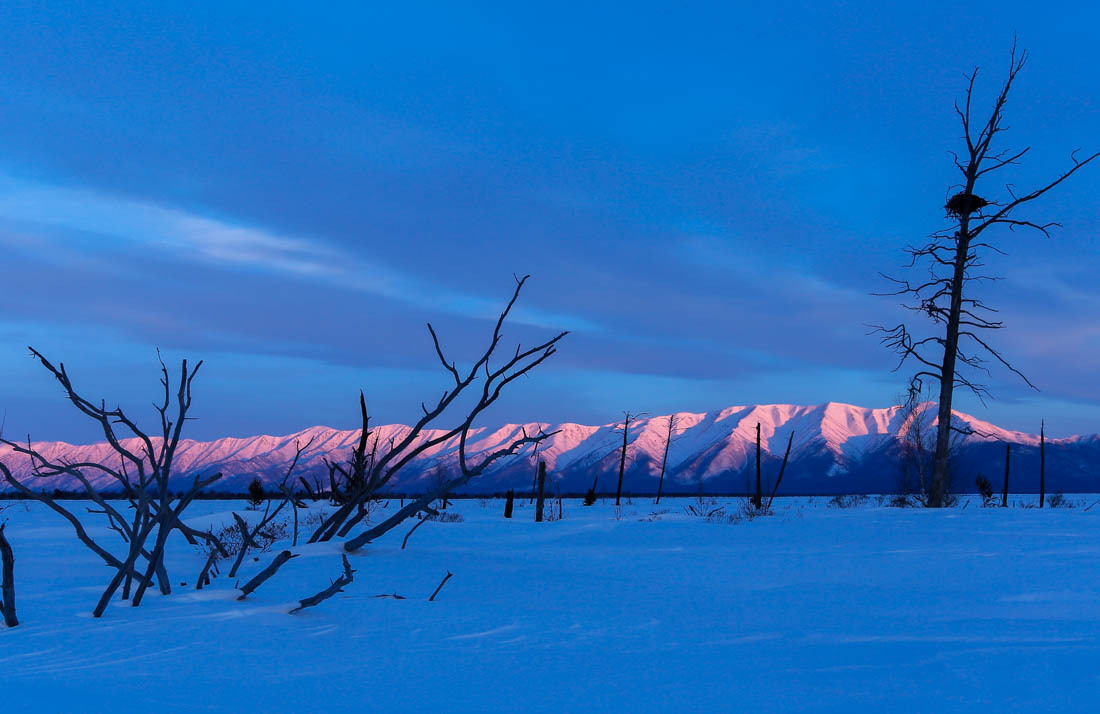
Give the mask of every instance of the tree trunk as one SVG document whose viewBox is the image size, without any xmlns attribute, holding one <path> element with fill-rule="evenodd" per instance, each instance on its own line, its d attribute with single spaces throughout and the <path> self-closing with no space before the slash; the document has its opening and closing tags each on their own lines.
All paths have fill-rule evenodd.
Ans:
<svg viewBox="0 0 1100 714">
<path fill-rule="evenodd" d="M 756 426 L 756 443 L 755 466 L 755 494 L 753 498 L 753 505 L 759 511 L 762 507 L 762 488 L 761 465 L 761 426 L 759 422 Z"/>
<path fill-rule="evenodd" d="M 663 480 L 665 476 L 669 447 L 669 443 L 667 440 L 666 443 L 663 455 L 659 479 L 659 483 L 656 497 L 655 504 L 659 504 L 663 488 Z"/>
<path fill-rule="evenodd" d="M 545 491 L 546 469 L 544 460 L 539 462 L 537 481 L 537 495 L 535 519 L 536 522 L 542 522 L 545 500 Z"/>
<path fill-rule="evenodd" d="M 618 482 L 616 496 L 616 505 L 620 505 L 621 496 L 625 469 L 625 464 L 627 448 L 627 442 L 629 426 L 629 419 L 625 419 L 623 426 L 623 442 L 621 450 L 621 454 L 618 477 Z"/>
<path fill-rule="evenodd" d="M 963 295 L 962 290 L 965 279 L 966 259 L 969 249 L 969 216 L 965 215 L 960 220 L 951 287 L 951 299 L 945 336 L 943 361 L 940 373 L 940 386 L 936 446 L 934 455 L 932 479 L 927 506 L 935 508 L 946 506 L 949 488 L 951 420 Z M 973 188 L 974 178 L 969 177 L 965 192 L 970 193 Z"/>
<path fill-rule="evenodd" d="M 18 625 L 18 621 L 16 613 L 14 577 L 14 558 L 13 551 L 4 533 L 5 524 L 0 524 L 0 562 L 2 562 L 2 580 L 0 580 L 0 604 L 5 624 L 9 627 L 14 627 Z"/>
<path fill-rule="evenodd" d="M 1040 489 L 1039 498 L 1039 507 L 1043 509 L 1045 498 L 1045 419 L 1041 424 L 1040 449 L 1040 480 L 1039 485 Z"/>
<path fill-rule="evenodd" d="M 1007 503 L 1009 488 L 1010 462 L 1011 450 L 1011 445 L 1006 443 L 1005 472 L 1002 497 L 1002 507 L 1007 507 Z"/>
<path fill-rule="evenodd" d="M 514 497 L 515 495 L 513 490 L 508 490 L 507 495 L 504 513 L 504 517 L 508 519 L 512 518 L 513 513 L 514 501 Z"/>
</svg>

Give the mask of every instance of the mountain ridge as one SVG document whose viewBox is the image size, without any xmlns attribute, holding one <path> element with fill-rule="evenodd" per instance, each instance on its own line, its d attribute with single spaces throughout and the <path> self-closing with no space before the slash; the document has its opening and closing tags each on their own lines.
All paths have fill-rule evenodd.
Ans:
<svg viewBox="0 0 1100 714">
<path fill-rule="evenodd" d="M 814 405 L 767 404 L 733 406 L 710 412 L 686 412 L 641 418 L 631 426 L 624 491 L 654 493 L 670 415 L 678 421 L 671 446 L 664 490 L 669 493 L 731 492 L 745 491 L 747 473 L 753 470 L 756 427 L 760 423 L 762 456 L 770 475 L 775 472 L 790 434 L 795 433 L 782 493 L 892 492 L 902 487 L 901 446 L 914 420 L 902 407 L 870 408 L 835 402 Z M 317 425 L 283 436 L 226 437 L 210 441 L 180 440 L 175 471 L 180 486 L 196 472 L 222 471 L 224 475 L 213 490 L 241 492 L 254 477 L 268 484 L 281 480 L 299 444 L 311 441 L 296 472 L 312 482 L 328 480 L 322 458 L 345 459 L 358 438 L 359 430 L 343 430 Z M 473 459 L 541 426 L 554 433 L 538 449 L 538 458 L 546 461 L 553 488 L 568 493 L 583 492 L 601 478 L 616 476 L 622 437 L 616 422 L 601 425 L 531 423 L 472 428 L 467 449 Z M 1005 429 L 960 412 L 953 412 L 953 421 L 969 434 L 959 440 L 955 482 L 965 491 L 979 470 L 999 482 L 1003 470 L 1003 443 L 1014 444 L 1013 465 L 1020 474 L 1013 490 L 1035 490 L 1037 479 L 1030 476 L 1039 436 Z M 1047 439 L 1048 480 L 1062 482 L 1050 491 L 1100 491 L 1100 479 L 1094 479 L 1092 465 L 1100 463 L 1100 436 L 1094 434 Z M 468 493 L 498 493 L 509 488 L 528 490 L 536 461 L 533 447 L 525 447 L 520 453 L 474 480 L 463 490 Z M 389 490 L 410 493 L 425 491 L 439 471 L 454 466 L 457 438 L 431 449 L 407 467 Z M 75 445 L 62 442 L 35 442 L 34 447 L 52 460 L 114 462 L 117 458 L 106 443 Z M 0 445 L 0 457 L 19 478 L 31 477 L 28 460 Z M 381 445 L 408 433 L 408 425 L 393 424 L 374 427 Z M 935 422 L 935 404 L 920 404 L 916 419 L 926 428 Z M 109 478 L 87 473 L 99 488 L 110 489 Z M 73 488 L 73 479 L 51 479 L 50 487 Z M 612 485 L 610 479 L 598 486 L 602 492 Z M 443 433 L 425 430 L 424 438 Z"/>
</svg>

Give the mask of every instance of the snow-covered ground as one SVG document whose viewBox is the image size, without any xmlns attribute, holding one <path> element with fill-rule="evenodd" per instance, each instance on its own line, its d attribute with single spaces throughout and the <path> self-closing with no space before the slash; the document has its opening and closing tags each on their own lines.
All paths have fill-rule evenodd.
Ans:
<svg viewBox="0 0 1100 714">
<path fill-rule="evenodd" d="M 176 592 L 166 598 L 152 593 L 139 609 L 116 601 L 98 621 L 89 614 L 110 572 L 75 540 L 67 523 L 38 505 L 14 503 L 2 515 L 15 550 L 19 627 L 0 631 L 0 705 L 4 712 L 346 712 L 827 711 L 833 712 L 1096 711 L 1100 673 L 1100 506 L 1092 509 L 981 509 L 972 497 L 968 507 L 935 511 L 883 508 L 872 498 L 857 508 L 835 509 L 823 499 L 780 499 L 774 516 L 733 523 L 709 522 L 683 512 L 695 499 L 669 499 L 658 508 L 639 498 L 618 510 L 608 501 L 589 508 L 568 500 L 563 520 L 536 524 L 525 501 L 512 520 L 503 520 L 501 501 L 460 501 L 453 508 L 464 522 L 426 522 L 400 551 L 403 527 L 352 557 L 356 580 L 343 595 L 296 615 L 286 614 L 298 599 L 321 589 L 340 573 L 339 544 L 308 546 L 244 603 L 224 576 L 202 591 L 192 589 L 204 557 L 181 539 L 172 545 L 169 562 Z M 199 502 L 188 512 L 196 525 L 228 523 L 239 503 Z M 454 575 L 434 603 L 426 600 L 449 569 Z M 241 582 L 270 561 L 248 561 Z M 89 516 L 104 543 L 113 537 Z"/>
</svg>

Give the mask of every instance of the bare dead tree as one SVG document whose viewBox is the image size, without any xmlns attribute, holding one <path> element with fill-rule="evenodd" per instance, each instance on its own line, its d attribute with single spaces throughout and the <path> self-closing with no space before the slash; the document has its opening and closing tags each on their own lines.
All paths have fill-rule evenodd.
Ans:
<svg viewBox="0 0 1100 714">
<path fill-rule="evenodd" d="M 323 459 L 328 471 L 330 502 L 334 505 L 346 504 L 365 488 L 368 474 L 377 458 L 378 445 L 378 435 L 373 433 L 369 427 L 369 420 L 364 393 L 360 390 L 359 403 L 362 426 L 358 442 L 344 463 L 330 461 L 327 457 Z M 361 511 L 368 507 L 365 500 L 357 506 Z M 370 439 L 374 435 L 373 443 Z"/>
<path fill-rule="evenodd" d="M 532 488 L 530 493 L 529 504 L 533 504 L 536 493 L 540 461 L 538 457 L 539 446 L 537 443 L 533 448 L 533 452 L 532 459 L 533 463 L 532 474 Z"/>
<path fill-rule="evenodd" d="M 792 431 L 789 436 L 788 443 L 786 447 L 780 470 L 767 502 L 763 510 L 766 513 L 770 512 L 772 504 L 781 484 L 788 462 L 793 442 L 794 431 Z"/>
<path fill-rule="evenodd" d="M 1009 483 L 1011 456 L 1011 444 L 1007 443 L 1005 445 L 1005 473 L 1003 485 L 1002 500 L 1002 507 L 1007 507 L 1008 503 Z"/>
<path fill-rule="evenodd" d="M 1030 149 L 1008 150 L 994 145 L 1004 131 L 1004 109 L 1016 77 L 1026 64 L 1027 54 L 1013 45 L 1007 77 L 986 119 L 981 121 L 972 110 L 978 69 L 969 74 L 964 104 L 954 106 L 962 125 L 965 152 L 954 154 L 954 164 L 963 177 L 944 206 L 952 225 L 933 234 L 926 244 L 908 248 L 909 268 L 920 268 L 926 273 L 917 279 L 888 278 L 897 289 L 885 294 L 906 297 L 904 307 L 931 321 L 936 330 L 928 336 L 915 335 L 905 323 L 875 329 L 883 335 L 882 342 L 900 354 L 898 369 L 907 362 L 916 362 L 916 372 L 909 377 L 910 392 L 919 391 L 926 379 L 939 385 L 938 414 L 931 478 L 926 505 L 933 508 L 946 505 L 948 491 L 952 405 L 955 387 L 969 389 L 982 401 L 989 394 L 987 386 L 978 381 L 974 371 L 989 374 L 988 363 L 1000 364 L 1032 386 L 1031 382 L 988 342 L 988 332 L 1004 329 L 1004 322 L 994 319 L 997 311 L 973 295 L 977 285 L 997 279 L 983 271 L 985 253 L 998 252 L 993 235 L 997 228 L 1032 230 L 1047 236 L 1059 224 L 1017 215 L 1017 210 L 1036 200 L 1100 156 L 1100 151 L 1080 160 L 1075 150 L 1070 156 L 1072 165 L 1054 180 L 1025 193 L 1006 183 L 1003 198 L 990 198 L 978 194 L 978 182 L 1020 162 Z"/>
<path fill-rule="evenodd" d="M 1039 495 L 1039 508 L 1043 508 L 1045 500 L 1045 420 L 1041 421 L 1040 444 L 1040 464 Z"/>
<path fill-rule="evenodd" d="M 0 612 L 7 627 L 14 627 L 18 625 L 15 598 L 14 569 L 14 557 L 13 550 L 5 534 L 6 523 L 0 525 Z"/>
<path fill-rule="evenodd" d="M 753 506 L 758 510 L 763 509 L 762 490 L 761 457 L 761 425 L 758 421 L 755 431 L 755 491 L 752 500 Z"/>
<path fill-rule="evenodd" d="M 32 479 L 51 484 L 66 476 L 76 481 L 96 507 L 87 509 L 106 518 L 110 529 L 119 535 L 126 547 L 123 555 L 114 554 L 94 540 L 77 517 L 43 489 L 34 489 L 16 477 L 0 462 L 0 472 L 7 483 L 28 498 L 42 503 L 69 521 L 80 541 L 115 571 L 92 614 L 99 618 L 120 586 L 123 599 L 129 599 L 132 582 L 137 584 L 131 603 L 139 606 L 146 589 L 156 582 L 163 595 L 172 591 L 164 559 L 165 545 L 170 534 L 177 530 L 193 545 L 200 538 L 225 555 L 225 550 L 216 537 L 183 524 L 182 515 L 199 491 L 221 478 L 220 473 L 202 477 L 197 474 L 184 494 L 174 497 L 170 489 L 175 457 L 192 402 L 191 387 L 202 361 L 189 370 L 187 360 L 182 361 L 175 394 L 166 364 L 160 360 L 163 397 L 154 405 L 160 421 L 159 436 L 150 436 L 119 407 L 108 409 L 102 400 L 98 405 L 78 394 L 62 362 L 55 366 L 31 347 L 30 353 L 58 382 L 74 407 L 97 423 L 106 440 L 119 459 L 119 466 L 88 462 L 53 461 L 32 447 L 29 437 L 24 445 L 0 437 L 0 442 L 30 460 Z M 104 478 L 121 492 L 133 513 L 129 518 L 102 495 L 92 481 Z"/>
<path fill-rule="evenodd" d="M 529 276 L 517 277 L 514 293 L 497 320 L 487 347 L 468 369 L 460 370 L 456 363 L 448 360 L 435 330 L 429 322 L 428 328 L 438 360 L 453 382 L 432 407 L 422 404 L 423 416 L 406 432 L 390 444 L 383 454 L 374 451 L 363 467 L 361 479 L 356 478 L 347 492 L 347 499 L 323 521 L 310 537 L 310 542 L 326 541 L 336 537 L 344 537 L 366 517 L 362 506 L 394 479 L 405 466 L 430 450 L 449 442 L 457 441 L 457 472 L 442 485 L 405 505 L 387 519 L 344 542 L 344 548 L 351 552 L 392 529 L 444 494 L 453 492 L 502 459 L 513 455 L 527 445 L 536 445 L 554 434 L 541 428 L 532 435 L 523 430 L 521 437 L 472 463 L 467 450 L 468 437 L 473 424 L 482 413 L 496 402 L 506 387 L 527 374 L 554 354 L 558 344 L 568 333 L 563 332 L 530 348 L 516 347 L 515 352 L 494 367 L 493 362 L 503 336 L 503 326 Z M 474 403 L 456 425 L 445 429 L 433 429 L 434 425 L 447 414 L 452 413 L 457 400 L 472 392 Z M 365 402 L 361 400 L 363 421 L 360 444 L 364 445 L 370 432 Z M 480 392 L 470 389 L 480 381 Z M 358 453 L 366 453 L 363 445 Z"/>
<path fill-rule="evenodd" d="M 920 506 L 926 506 L 929 496 L 935 450 L 937 409 L 935 403 L 923 397 L 931 389 L 927 387 L 923 391 L 904 398 L 899 408 L 898 447 L 900 474 L 898 492 Z M 961 427 L 950 430 L 949 454 L 952 458 L 961 452 L 964 439 L 971 434 L 983 435 L 971 429 Z M 957 499 L 951 492 L 955 467 L 951 466 L 948 477 L 944 505 L 953 505 Z"/>
<path fill-rule="evenodd" d="M 294 521 L 294 536 L 293 545 L 297 545 L 297 508 L 305 504 L 299 504 L 288 485 L 292 480 L 293 473 L 303 454 L 313 443 L 315 436 L 304 445 L 297 441 L 295 443 L 296 452 L 283 478 L 277 487 L 283 498 L 273 508 L 271 500 L 266 501 L 264 514 L 257 522 L 250 526 L 236 512 L 232 514 L 240 534 L 241 544 L 236 558 L 228 574 L 230 578 L 235 577 L 249 549 L 263 547 L 257 540 L 257 536 L 265 535 L 270 543 L 273 538 L 264 532 L 288 504 L 292 506 Z"/>
<path fill-rule="evenodd" d="M 665 440 L 660 471 L 658 488 L 656 497 L 655 504 L 659 504 L 662 493 L 664 476 L 666 472 L 669 452 L 671 444 L 674 439 L 674 434 L 679 422 L 677 414 L 670 414 L 667 418 Z"/>
<path fill-rule="evenodd" d="M 622 423 L 617 426 L 615 430 L 623 432 L 623 440 L 620 451 L 620 457 L 617 488 L 616 495 L 616 505 L 620 505 L 625 469 L 627 460 L 628 442 L 630 427 L 636 420 L 645 415 L 623 411 L 624 417 Z"/>
</svg>

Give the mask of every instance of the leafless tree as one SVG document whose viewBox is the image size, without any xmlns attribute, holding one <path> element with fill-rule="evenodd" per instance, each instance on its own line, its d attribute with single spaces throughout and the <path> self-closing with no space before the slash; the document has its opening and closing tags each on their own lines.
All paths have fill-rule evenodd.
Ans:
<svg viewBox="0 0 1100 714">
<path fill-rule="evenodd" d="M 352 552 L 397 526 L 444 494 L 453 492 L 503 458 L 513 455 L 529 444 L 538 444 L 556 432 L 547 433 L 541 428 L 532 435 L 524 430 L 521 437 L 472 463 L 466 448 L 469 432 L 476 419 L 497 400 L 508 385 L 527 374 L 554 354 L 558 344 L 568 333 L 563 332 L 530 348 L 516 347 L 515 351 L 498 365 L 492 365 L 504 333 L 503 326 L 529 276 L 517 277 L 514 293 L 497 320 L 487 347 L 468 369 L 460 370 L 456 363 L 448 360 L 435 330 L 429 322 L 428 328 L 438 360 L 453 382 L 432 407 L 422 404 L 423 416 L 406 432 L 381 453 L 372 450 L 370 458 L 364 458 L 370 429 L 364 401 L 359 457 L 363 461 L 362 478 L 356 477 L 347 493 L 347 500 L 325 518 L 310 538 L 310 542 L 326 541 L 336 537 L 344 537 L 366 517 L 362 506 L 394 480 L 405 466 L 435 447 L 457 440 L 457 471 L 443 485 L 413 500 L 384 521 L 345 541 L 344 549 Z M 474 402 L 455 426 L 444 429 L 433 428 L 468 393 Z M 480 381 L 481 390 L 470 389 Z"/>
<path fill-rule="evenodd" d="M 75 514 L 42 489 L 31 488 L 0 462 L 0 473 L 9 484 L 27 498 L 39 501 L 69 521 L 80 541 L 115 571 L 92 614 L 99 618 L 120 586 L 123 600 L 130 598 L 131 584 L 138 584 L 130 602 L 137 607 L 148 587 L 156 582 L 162 594 L 170 594 L 171 586 L 164 558 L 166 541 L 173 531 L 179 531 L 191 544 L 202 538 L 224 554 L 224 548 L 215 536 L 189 527 L 182 520 L 182 514 L 200 490 L 218 480 L 222 475 L 195 476 L 185 493 L 174 498 L 170 489 L 176 452 L 192 404 L 191 387 L 202 361 L 189 370 L 187 360 L 182 361 L 175 394 L 167 366 L 160 360 L 163 397 L 155 406 L 160 422 L 159 436 L 150 436 L 119 407 L 108 409 L 102 400 L 98 405 L 78 394 L 62 362 L 55 366 L 32 347 L 31 354 L 59 382 L 67 399 L 82 413 L 95 421 L 119 459 L 119 466 L 88 462 L 53 461 L 32 447 L 29 437 L 24 445 L 0 437 L 0 442 L 30 459 L 32 478 L 50 485 L 65 477 L 73 478 L 96 507 L 88 511 L 104 516 L 125 545 L 125 554 L 117 555 L 95 541 Z M 133 513 L 128 517 L 106 498 L 92 482 L 106 476 L 113 489 L 119 489 Z"/>
<path fill-rule="evenodd" d="M 929 394 L 933 388 L 926 385 L 921 391 L 912 392 L 901 399 L 898 416 L 899 495 L 922 506 L 927 505 L 931 488 L 937 432 L 937 409 Z M 957 425 L 950 430 L 948 448 L 950 457 L 954 457 L 961 452 L 964 438 L 972 434 L 983 435 L 970 428 Z M 957 499 L 951 492 L 955 468 L 952 464 L 949 472 L 944 493 L 944 505 L 953 505 Z"/>
<path fill-rule="evenodd" d="M 631 425 L 645 414 L 639 414 L 623 411 L 624 419 L 615 429 L 622 432 L 623 436 L 623 440 L 620 449 L 620 457 L 615 506 L 620 505 L 625 469 L 627 460 L 628 444 L 628 438 Z"/>
<path fill-rule="evenodd" d="M 918 367 L 910 379 L 910 391 L 920 391 L 925 379 L 938 384 L 938 417 L 927 505 L 934 508 L 946 505 L 948 490 L 952 405 L 955 387 L 968 388 L 981 399 L 988 395 L 987 386 L 976 380 L 975 371 L 989 374 L 988 363 L 1000 364 L 1033 386 L 988 340 L 988 332 L 1004 328 L 1004 322 L 994 319 L 996 311 L 974 295 L 976 285 L 996 279 L 984 272 L 984 256 L 990 251 L 1001 253 L 994 241 L 995 228 L 1030 229 L 1045 235 L 1059 224 L 1017 215 L 1017 210 L 1036 200 L 1100 156 L 1100 151 L 1080 160 L 1076 151 L 1069 156 L 1073 164 L 1054 180 L 1025 193 L 1006 183 L 1003 198 L 982 197 L 977 187 L 1005 168 L 1018 164 L 1030 149 L 1008 150 L 995 145 L 1004 131 L 1004 110 L 1015 79 L 1028 58 L 1014 43 L 1007 77 L 986 119 L 981 120 L 972 109 L 978 69 L 969 74 L 964 104 L 954 106 L 962 125 L 965 152 L 954 154 L 954 163 L 963 179 L 950 189 L 945 211 L 952 225 L 933 234 L 927 243 L 907 249 L 910 259 L 909 267 L 925 271 L 918 279 L 889 278 L 897 288 L 888 294 L 907 298 L 904 307 L 931 321 L 935 329 L 930 336 L 915 335 L 904 322 L 891 328 L 879 327 L 883 343 L 900 353 L 898 368 L 910 360 Z"/>
<path fill-rule="evenodd" d="M 312 445 L 315 438 L 311 438 L 304 446 L 297 440 L 295 444 L 296 452 L 283 478 L 277 487 L 283 498 L 274 507 L 271 499 L 267 500 L 263 516 L 251 526 L 235 512 L 232 514 L 239 532 L 241 543 L 235 560 L 228 574 L 230 578 L 235 578 L 249 549 L 263 547 L 257 540 L 257 536 L 264 536 L 269 544 L 276 538 L 264 532 L 287 505 L 291 505 L 294 517 L 294 533 L 293 546 L 297 541 L 297 509 L 305 505 L 296 498 L 288 484 L 293 484 L 292 476 L 304 452 Z"/>
<path fill-rule="evenodd" d="M 655 504 L 659 504 L 662 493 L 664 476 L 666 472 L 669 452 L 671 444 L 674 439 L 674 434 L 680 420 L 676 414 L 670 414 L 666 420 L 666 432 L 659 478 L 659 481 Z"/>
<path fill-rule="evenodd" d="M 765 505 L 761 510 L 765 513 L 770 513 L 772 504 L 781 484 L 788 463 L 791 450 L 793 444 L 794 430 L 789 435 L 788 441 L 777 477 L 774 483 L 769 497 Z"/>
<path fill-rule="evenodd" d="M 1040 459 L 1039 500 L 1039 508 L 1044 508 L 1046 486 L 1045 473 L 1045 420 L 1041 421 L 1040 442 Z"/>
</svg>

